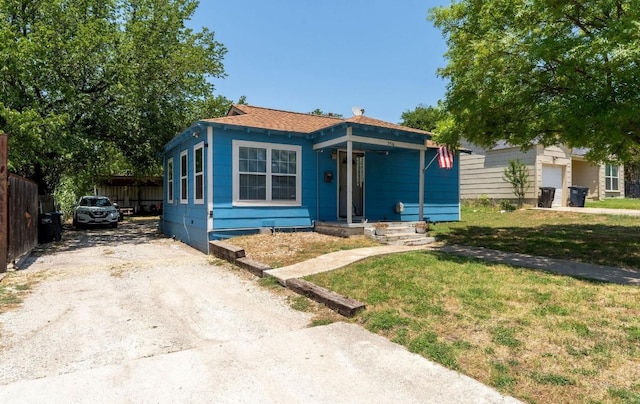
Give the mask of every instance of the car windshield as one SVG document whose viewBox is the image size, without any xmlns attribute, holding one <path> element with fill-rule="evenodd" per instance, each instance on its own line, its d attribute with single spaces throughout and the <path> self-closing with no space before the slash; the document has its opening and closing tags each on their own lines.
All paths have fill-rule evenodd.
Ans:
<svg viewBox="0 0 640 404">
<path fill-rule="evenodd" d="M 82 206 L 87 206 L 104 207 L 108 207 L 112 205 L 108 198 L 83 198 L 80 204 Z"/>
</svg>

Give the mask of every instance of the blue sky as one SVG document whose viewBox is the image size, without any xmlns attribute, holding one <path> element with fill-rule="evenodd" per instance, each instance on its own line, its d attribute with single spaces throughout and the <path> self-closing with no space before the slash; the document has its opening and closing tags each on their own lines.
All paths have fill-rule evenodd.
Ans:
<svg viewBox="0 0 640 404">
<path fill-rule="evenodd" d="M 189 25 L 195 28 L 205 26 L 214 31 L 219 42 L 229 49 L 224 61 L 227 78 L 214 80 L 216 93 L 236 101 L 244 94 L 250 105 L 301 112 L 310 112 L 316 108 L 350 117 L 353 105 L 365 108 L 365 115 L 391 122 L 399 122 L 402 112 L 413 109 L 420 104 L 434 105 L 444 97 L 446 83 L 436 75 L 437 69 L 445 64 L 443 57 L 446 47 L 441 34 L 426 18 L 428 9 L 435 6 L 450 4 L 445 0 L 322 0 L 318 1 L 290 0 L 201 0 L 200 5 Z"/>
</svg>

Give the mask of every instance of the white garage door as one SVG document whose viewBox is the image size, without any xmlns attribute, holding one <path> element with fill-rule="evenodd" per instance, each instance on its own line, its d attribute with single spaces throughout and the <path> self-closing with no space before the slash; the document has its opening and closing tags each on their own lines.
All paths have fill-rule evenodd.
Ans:
<svg viewBox="0 0 640 404">
<path fill-rule="evenodd" d="M 563 199 L 563 167 L 559 166 L 546 166 L 546 165 L 542 167 L 542 187 L 556 187 L 554 199 L 552 203 L 552 207 L 561 207 Z"/>
</svg>

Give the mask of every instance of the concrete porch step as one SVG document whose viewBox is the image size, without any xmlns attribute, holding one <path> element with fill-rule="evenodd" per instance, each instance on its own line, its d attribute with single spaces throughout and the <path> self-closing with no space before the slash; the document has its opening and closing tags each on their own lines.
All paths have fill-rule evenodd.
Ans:
<svg viewBox="0 0 640 404">
<path fill-rule="evenodd" d="M 411 222 L 389 222 L 387 227 L 384 230 L 384 235 L 376 234 L 375 224 L 371 224 L 365 229 L 365 233 L 371 237 L 376 239 L 384 244 L 397 245 L 423 245 L 431 243 L 435 241 L 435 238 L 429 236 L 425 233 L 417 233 L 415 230 L 415 223 Z"/>
</svg>

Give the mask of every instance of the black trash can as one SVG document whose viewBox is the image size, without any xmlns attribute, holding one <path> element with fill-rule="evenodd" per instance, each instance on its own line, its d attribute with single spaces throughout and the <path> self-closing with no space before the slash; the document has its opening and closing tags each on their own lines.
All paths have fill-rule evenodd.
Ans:
<svg viewBox="0 0 640 404">
<path fill-rule="evenodd" d="M 62 212 L 50 212 L 50 213 L 39 214 L 38 229 L 38 244 L 48 243 L 61 240 L 62 226 Z"/>
<path fill-rule="evenodd" d="M 552 208 L 552 203 L 554 199 L 555 193 L 555 187 L 540 187 L 540 193 L 538 199 L 538 207 L 548 208 Z"/>
<path fill-rule="evenodd" d="M 570 192 L 569 206 L 574 207 L 585 207 L 585 202 L 586 196 L 588 193 L 589 188 L 580 186 L 573 186 L 569 187 Z"/>
</svg>

